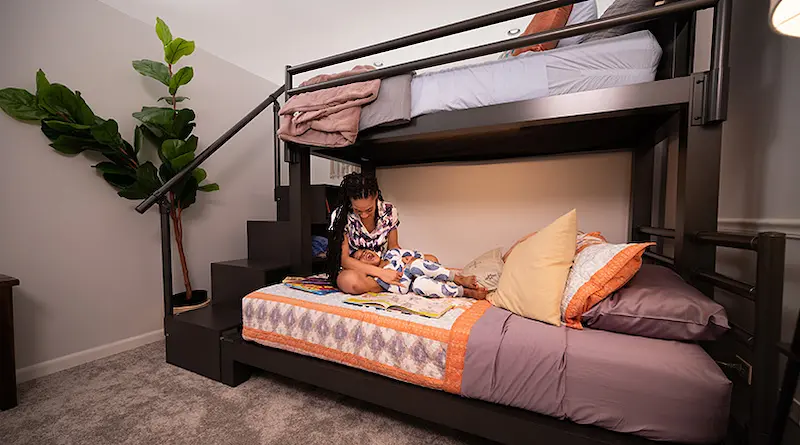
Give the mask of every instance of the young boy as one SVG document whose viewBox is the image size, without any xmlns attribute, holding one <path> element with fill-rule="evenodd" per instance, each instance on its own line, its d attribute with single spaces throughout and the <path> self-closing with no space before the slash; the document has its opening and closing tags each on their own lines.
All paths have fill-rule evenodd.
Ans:
<svg viewBox="0 0 800 445">
<path fill-rule="evenodd" d="M 374 278 L 384 290 L 394 293 L 405 294 L 410 290 L 419 295 L 429 297 L 468 297 L 478 299 L 485 299 L 487 290 L 479 286 L 475 277 L 459 275 L 435 262 L 428 260 L 419 252 L 406 249 L 391 249 L 381 258 L 378 253 L 370 250 L 362 249 L 353 253 L 352 257 L 362 262 L 403 273 L 398 284 L 389 284 L 378 278 Z"/>
</svg>

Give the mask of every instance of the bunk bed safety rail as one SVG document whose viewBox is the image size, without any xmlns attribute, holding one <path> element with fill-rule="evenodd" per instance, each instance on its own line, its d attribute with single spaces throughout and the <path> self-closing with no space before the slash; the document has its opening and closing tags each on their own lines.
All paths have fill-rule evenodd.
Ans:
<svg viewBox="0 0 800 445">
<path fill-rule="evenodd" d="M 330 60 L 336 61 L 349 60 L 349 52 L 297 66 L 305 68 L 298 72 L 297 67 L 287 67 L 286 73 L 287 79 L 286 97 L 322 89 L 409 73 L 415 70 L 432 67 L 537 44 L 612 28 L 623 25 L 648 22 L 671 16 L 714 7 L 720 2 L 726 3 L 730 0 L 681 0 L 676 2 L 662 5 L 638 12 L 626 13 L 525 36 L 509 39 L 413 61 L 329 81 L 293 88 L 290 81 L 293 74 L 307 70 L 306 67 L 322 68 L 333 65 Z M 727 44 L 719 44 L 714 47 L 721 55 L 713 57 L 715 62 L 727 60 Z M 399 44 L 395 42 L 393 49 L 411 45 L 412 43 Z M 565 1 L 564 4 L 576 3 L 576 1 Z M 410 40 L 416 43 L 422 42 L 415 39 Z M 542 2 L 535 2 L 530 5 L 535 5 Z M 402 38 L 391 42 L 401 41 Z"/>
<path fill-rule="evenodd" d="M 780 343 L 781 325 L 776 320 L 782 319 L 785 253 L 786 235 L 782 233 L 762 232 L 755 236 L 743 234 L 722 232 L 700 232 L 691 236 L 695 241 L 710 245 L 756 252 L 756 285 L 746 283 L 713 271 L 693 270 L 691 278 L 710 284 L 733 295 L 741 297 L 754 304 L 753 332 L 729 319 L 732 337 L 752 351 L 753 361 L 752 365 L 739 358 L 749 369 L 748 382 L 752 387 L 752 399 L 749 427 L 751 445 L 766 443 L 778 398 L 779 365 L 777 348 Z M 638 227 L 638 232 L 646 235 L 665 238 L 675 238 L 675 230 L 653 227 Z M 663 264 L 674 265 L 673 259 L 657 253 L 647 251 L 644 256 Z"/>
</svg>

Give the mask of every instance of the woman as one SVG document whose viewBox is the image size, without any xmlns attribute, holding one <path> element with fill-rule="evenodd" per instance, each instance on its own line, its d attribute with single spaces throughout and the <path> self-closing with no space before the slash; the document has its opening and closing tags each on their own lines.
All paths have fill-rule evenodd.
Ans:
<svg viewBox="0 0 800 445">
<path fill-rule="evenodd" d="M 378 278 L 389 284 L 399 284 L 402 273 L 368 264 L 351 257 L 352 253 L 360 249 L 369 249 L 382 255 L 390 249 L 399 248 L 397 227 L 399 226 L 397 211 L 392 204 L 383 200 L 376 178 L 372 175 L 364 175 L 360 173 L 352 173 L 344 177 L 340 187 L 341 206 L 332 212 L 329 236 L 328 271 L 331 281 L 343 292 L 351 294 L 361 294 L 367 292 L 381 292 L 382 288 L 374 278 Z"/>
</svg>

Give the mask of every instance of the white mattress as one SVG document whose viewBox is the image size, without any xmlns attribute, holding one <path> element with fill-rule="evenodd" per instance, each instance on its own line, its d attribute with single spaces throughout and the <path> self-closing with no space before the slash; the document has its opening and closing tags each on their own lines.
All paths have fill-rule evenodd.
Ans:
<svg viewBox="0 0 800 445">
<path fill-rule="evenodd" d="M 617 37 L 535 53 L 530 52 L 516 57 L 419 74 L 412 79 L 412 117 L 439 111 L 466 109 L 555 95 L 654 81 L 662 50 L 653 35 L 647 29 Z"/>
</svg>

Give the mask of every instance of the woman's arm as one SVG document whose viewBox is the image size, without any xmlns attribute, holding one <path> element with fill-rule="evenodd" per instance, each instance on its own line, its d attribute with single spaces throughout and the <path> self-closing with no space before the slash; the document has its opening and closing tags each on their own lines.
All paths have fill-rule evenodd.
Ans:
<svg viewBox="0 0 800 445">
<path fill-rule="evenodd" d="M 399 244 L 398 235 L 397 229 L 396 228 L 392 230 L 389 233 L 387 241 L 388 247 L 389 250 L 393 249 L 397 249 L 401 248 Z"/>
</svg>

